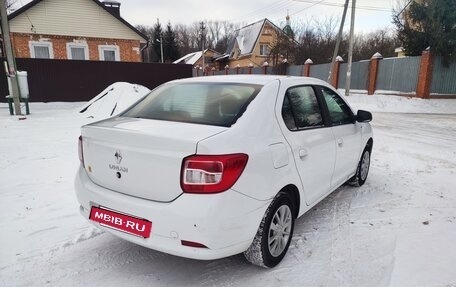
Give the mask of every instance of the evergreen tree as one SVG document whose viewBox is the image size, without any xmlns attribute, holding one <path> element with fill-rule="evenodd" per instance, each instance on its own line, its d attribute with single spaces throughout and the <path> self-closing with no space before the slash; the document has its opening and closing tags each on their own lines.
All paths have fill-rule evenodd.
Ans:
<svg viewBox="0 0 456 287">
<path fill-rule="evenodd" d="M 164 41 L 163 37 L 163 33 L 161 25 L 158 19 L 157 18 L 157 23 L 154 25 L 153 30 L 153 38 L 151 39 L 153 50 L 154 50 L 155 58 L 152 59 L 152 62 L 161 62 L 161 45 L 160 41 Z M 164 46 L 163 49 L 165 48 Z"/>
<path fill-rule="evenodd" d="M 225 53 L 228 47 L 230 39 L 229 35 L 225 35 L 220 39 L 218 40 L 215 46 L 215 50 L 220 53 Z"/>
<path fill-rule="evenodd" d="M 421 52 L 428 47 L 431 47 L 431 51 L 436 55 L 443 56 L 445 66 L 451 61 L 456 60 L 456 0 L 423 0 L 419 2 L 413 1 L 409 6 L 399 13 L 393 16 L 393 22 L 396 26 L 398 31 L 398 36 L 403 45 L 405 51 L 407 55 L 421 55 Z"/>
<path fill-rule="evenodd" d="M 180 58 L 179 48 L 176 40 L 176 36 L 174 31 L 173 30 L 170 22 L 168 22 L 167 28 L 163 38 L 164 60 L 166 62 L 172 62 Z"/>
</svg>

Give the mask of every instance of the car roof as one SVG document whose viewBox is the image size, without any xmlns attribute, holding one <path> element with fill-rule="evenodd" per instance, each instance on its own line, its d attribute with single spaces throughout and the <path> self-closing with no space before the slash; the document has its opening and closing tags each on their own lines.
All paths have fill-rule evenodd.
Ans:
<svg viewBox="0 0 456 287">
<path fill-rule="evenodd" d="M 219 75 L 215 76 L 195 77 L 183 79 L 175 80 L 171 83 L 239 83 L 250 84 L 265 85 L 271 82 L 279 80 L 284 83 L 298 80 L 302 81 L 302 84 L 315 84 L 328 86 L 327 82 L 315 78 L 307 77 L 292 76 L 270 75 L 248 75 L 245 74 L 241 75 Z"/>
</svg>

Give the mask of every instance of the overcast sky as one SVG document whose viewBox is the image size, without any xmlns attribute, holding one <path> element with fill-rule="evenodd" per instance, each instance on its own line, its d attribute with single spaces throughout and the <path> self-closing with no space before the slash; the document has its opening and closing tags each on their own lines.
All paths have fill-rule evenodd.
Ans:
<svg viewBox="0 0 456 287">
<path fill-rule="evenodd" d="M 170 21 L 173 25 L 179 23 L 188 24 L 203 20 L 226 20 L 234 22 L 241 22 L 247 24 L 266 17 L 282 27 L 288 10 L 292 21 L 296 24 L 307 22 L 312 18 L 323 19 L 330 16 L 341 17 L 345 0 L 228 0 L 224 1 L 204 0 L 116 0 L 121 2 L 121 16 L 133 25 L 141 24 L 146 25 L 153 25 L 158 19 L 163 23 Z M 367 32 L 388 26 L 392 28 L 391 19 L 391 9 L 398 0 L 357 0 L 355 32 Z M 348 31 L 350 13 L 349 8 L 345 28 Z M 30 1 L 20 0 L 19 3 L 25 4 Z"/>
<path fill-rule="evenodd" d="M 167 1 L 159 0 L 152 1 L 148 0 L 121 0 L 121 15 L 127 20 L 134 24 L 152 25 L 159 17 L 161 22 L 165 23 L 169 21 L 173 24 L 179 23 L 190 24 L 195 21 L 208 20 L 229 20 L 235 22 L 250 23 L 264 18 L 268 18 L 278 25 L 284 21 L 288 10 L 292 21 L 296 23 L 305 22 L 313 18 L 323 18 L 333 16 L 341 17 L 342 13 L 344 0 L 301 0 L 297 1 L 291 0 L 232 0 L 226 1 L 190 0 L 171 0 Z M 391 10 L 396 0 L 357 0 L 356 22 L 356 31 L 370 31 L 387 26 L 391 26 Z M 349 21 L 345 21 L 348 28 Z"/>
</svg>

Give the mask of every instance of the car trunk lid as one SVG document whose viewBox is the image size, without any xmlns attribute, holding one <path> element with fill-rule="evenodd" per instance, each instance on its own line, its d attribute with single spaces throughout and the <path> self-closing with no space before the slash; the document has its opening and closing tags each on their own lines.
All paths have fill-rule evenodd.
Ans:
<svg viewBox="0 0 456 287">
<path fill-rule="evenodd" d="M 196 153 L 197 145 L 199 141 L 224 131 L 228 128 L 223 127 L 146 119 L 126 118 L 119 117 L 82 127 L 84 166 L 89 177 L 93 182 L 110 190 L 145 199 L 163 202 L 172 201 L 182 193 L 180 185 L 181 167 L 183 158 Z"/>
</svg>

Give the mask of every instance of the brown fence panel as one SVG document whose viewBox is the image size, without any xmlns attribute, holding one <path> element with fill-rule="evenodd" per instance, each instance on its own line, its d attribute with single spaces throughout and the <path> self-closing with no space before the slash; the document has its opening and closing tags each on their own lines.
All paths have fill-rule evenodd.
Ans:
<svg viewBox="0 0 456 287">
<path fill-rule="evenodd" d="M 88 101 L 112 83 L 121 81 L 139 84 L 152 89 L 165 82 L 176 79 L 183 78 L 192 77 L 192 65 L 147 63 L 119 62 L 89 61 L 67 60 L 33 59 L 19 58 L 16 59 L 18 70 L 28 72 L 28 81 L 30 97 L 30 101 L 37 102 L 53 102 L 58 101 L 62 102 L 83 101 Z M 0 70 L 0 101 L 4 102 L 8 91 L 7 80 L 3 66 Z M 0 58 L 1 64 L 6 59 Z"/>
</svg>

